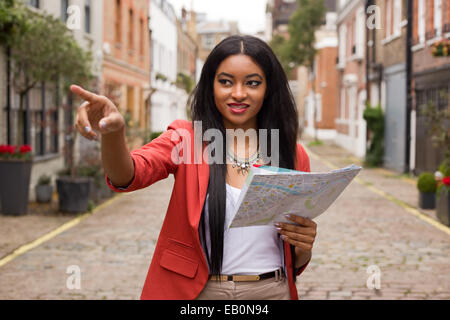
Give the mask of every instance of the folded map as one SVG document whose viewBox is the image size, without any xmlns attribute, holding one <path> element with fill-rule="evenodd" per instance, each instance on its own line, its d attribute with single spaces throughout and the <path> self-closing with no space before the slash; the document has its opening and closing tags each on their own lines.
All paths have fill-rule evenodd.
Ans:
<svg viewBox="0 0 450 320">
<path fill-rule="evenodd" d="M 238 227 L 272 225 L 276 222 L 284 222 L 293 223 L 285 218 L 284 214 L 293 214 L 312 219 L 318 216 L 328 209 L 331 205 L 356 176 L 362 168 L 354 164 L 345 168 L 339 169 L 324 173 L 316 173 L 304 172 L 267 166 L 252 167 L 242 189 L 236 206 L 238 209 L 231 223 L 229 228 Z"/>
</svg>

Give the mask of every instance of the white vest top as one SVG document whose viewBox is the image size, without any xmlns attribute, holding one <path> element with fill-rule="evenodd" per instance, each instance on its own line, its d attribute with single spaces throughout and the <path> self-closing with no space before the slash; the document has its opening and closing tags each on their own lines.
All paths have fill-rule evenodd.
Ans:
<svg viewBox="0 0 450 320">
<path fill-rule="evenodd" d="M 280 238 L 274 226 L 257 226 L 234 228 L 228 228 L 232 221 L 237 210 L 236 203 L 242 190 L 226 184 L 226 212 L 224 238 L 224 245 L 222 271 L 221 273 L 227 275 L 235 275 L 239 274 L 248 275 L 255 275 L 273 271 L 284 266 L 283 251 L 283 242 Z M 206 242 L 209 254 L 210 251 L 209 212 L 207 204 L 205 210 L 205 226 Z M 209 193 L 206 198 L 206 204 L 208 203 Z"/>
</svg>

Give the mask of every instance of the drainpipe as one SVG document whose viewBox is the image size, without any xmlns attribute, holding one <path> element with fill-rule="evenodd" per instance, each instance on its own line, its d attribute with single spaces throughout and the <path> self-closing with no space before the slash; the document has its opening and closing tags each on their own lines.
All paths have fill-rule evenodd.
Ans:
<svg viewBox="0 0 450 320">
<path fill-rule="evenodd" d="M 405 160 L 405 173 L 410 173 L 410 154 L 411 132 L 411 124 L 412 102 L 412 94 L 411 90 L 412 86 L 412 52 L 411 50 L 413 38 L 413 5 L 412 0 L 407 0 L 407 22 L 408 20 L 407 28 L 406 51 L 406 95 L 407 99 L 406 104 L 406 131 Z"/>
<path fill-rule="evenodd" d="M 370 31 L 366 26 L 365 31 L 366 29 L 366 34 L 365 38 L 366 38 L 365 42 L 366 52 L 366 91 L 366 97 L 370 99 L 370 85 L 369 81 L 370 63 L 370 59 L 368 42 Z M 365 3 L 365 8 L 366 22 L 368 19 L 368 9 L 372 4 L 373 0 L 366 0 Z M 375 43 L 375 38 L 374 37 L 372 46 L 373 48 Z"/>
<path fill-rule="evenodd" d="M 7 93 L 6 97 L 7 99 L 6 103 L 7 119 L 7 144 L 10 145 L 12 144 L 11 129 L 11 75 L 10 77 L 11 70 L 11 47 L 8 45 L 6 49 L 7 61 Z"/>
</svg>

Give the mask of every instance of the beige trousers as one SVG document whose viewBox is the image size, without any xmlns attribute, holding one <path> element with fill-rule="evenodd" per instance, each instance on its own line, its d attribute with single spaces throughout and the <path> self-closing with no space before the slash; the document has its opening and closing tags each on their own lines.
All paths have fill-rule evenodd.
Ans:
<svg viewBox="0 0 450 320">
<path fill-rule="evenodd" d="M 284 277 L 278 281 L 273 278 L 258 281 L 240 282 L 227 281 L 223 282 L 209 280 L 204 288 L 196 300 L 290 300 L 289 286 L 287 281 Z"/>
</svg>

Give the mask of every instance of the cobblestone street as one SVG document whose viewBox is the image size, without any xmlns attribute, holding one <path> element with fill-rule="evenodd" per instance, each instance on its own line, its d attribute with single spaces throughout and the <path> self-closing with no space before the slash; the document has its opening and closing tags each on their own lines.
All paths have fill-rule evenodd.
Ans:
<svg viewBox="0 0 450 320">
<path fill-rule="evenodd" d="M 420 217 L 410 212 L 417 212 L 417 190 L 412 180 L 380 169 L 364 169 L 353 183 L 344 192 L 326 213 L 316 219 L 318 232 L 310 265 L 298 279 L 298 286 L 301 299 L 450 299 L 450 242 L 449 229 L 437 223 L 432 212 L 420 213 Z M 174 178 L 170 177 L 144 190 L 129 194 L 117 196 L 76 225 L 17 257 L 0 268 L 0 299 L 138 299 L 140 294 L 171 193 Z M 15 249 L 45 234 L 71 219 L 52 215 L 36 217 L 28 216 L 14 218 L 0 216 L 0 258 L 5 257 Z M 341 167 L 358 161 L 337 146 L 327 145 L 308 148 L 312 171 L 330 171 L 332 166 Z M 81 289 L 68 290 L 66 286 L 67 268 L 72 265 L 80 266 L 81 272 Z M 368 289 L 366 283 L 370 275 L 366 269 L 372 265 L 377 265 L 381 273 L 380 290 Z"/>
</svg>

